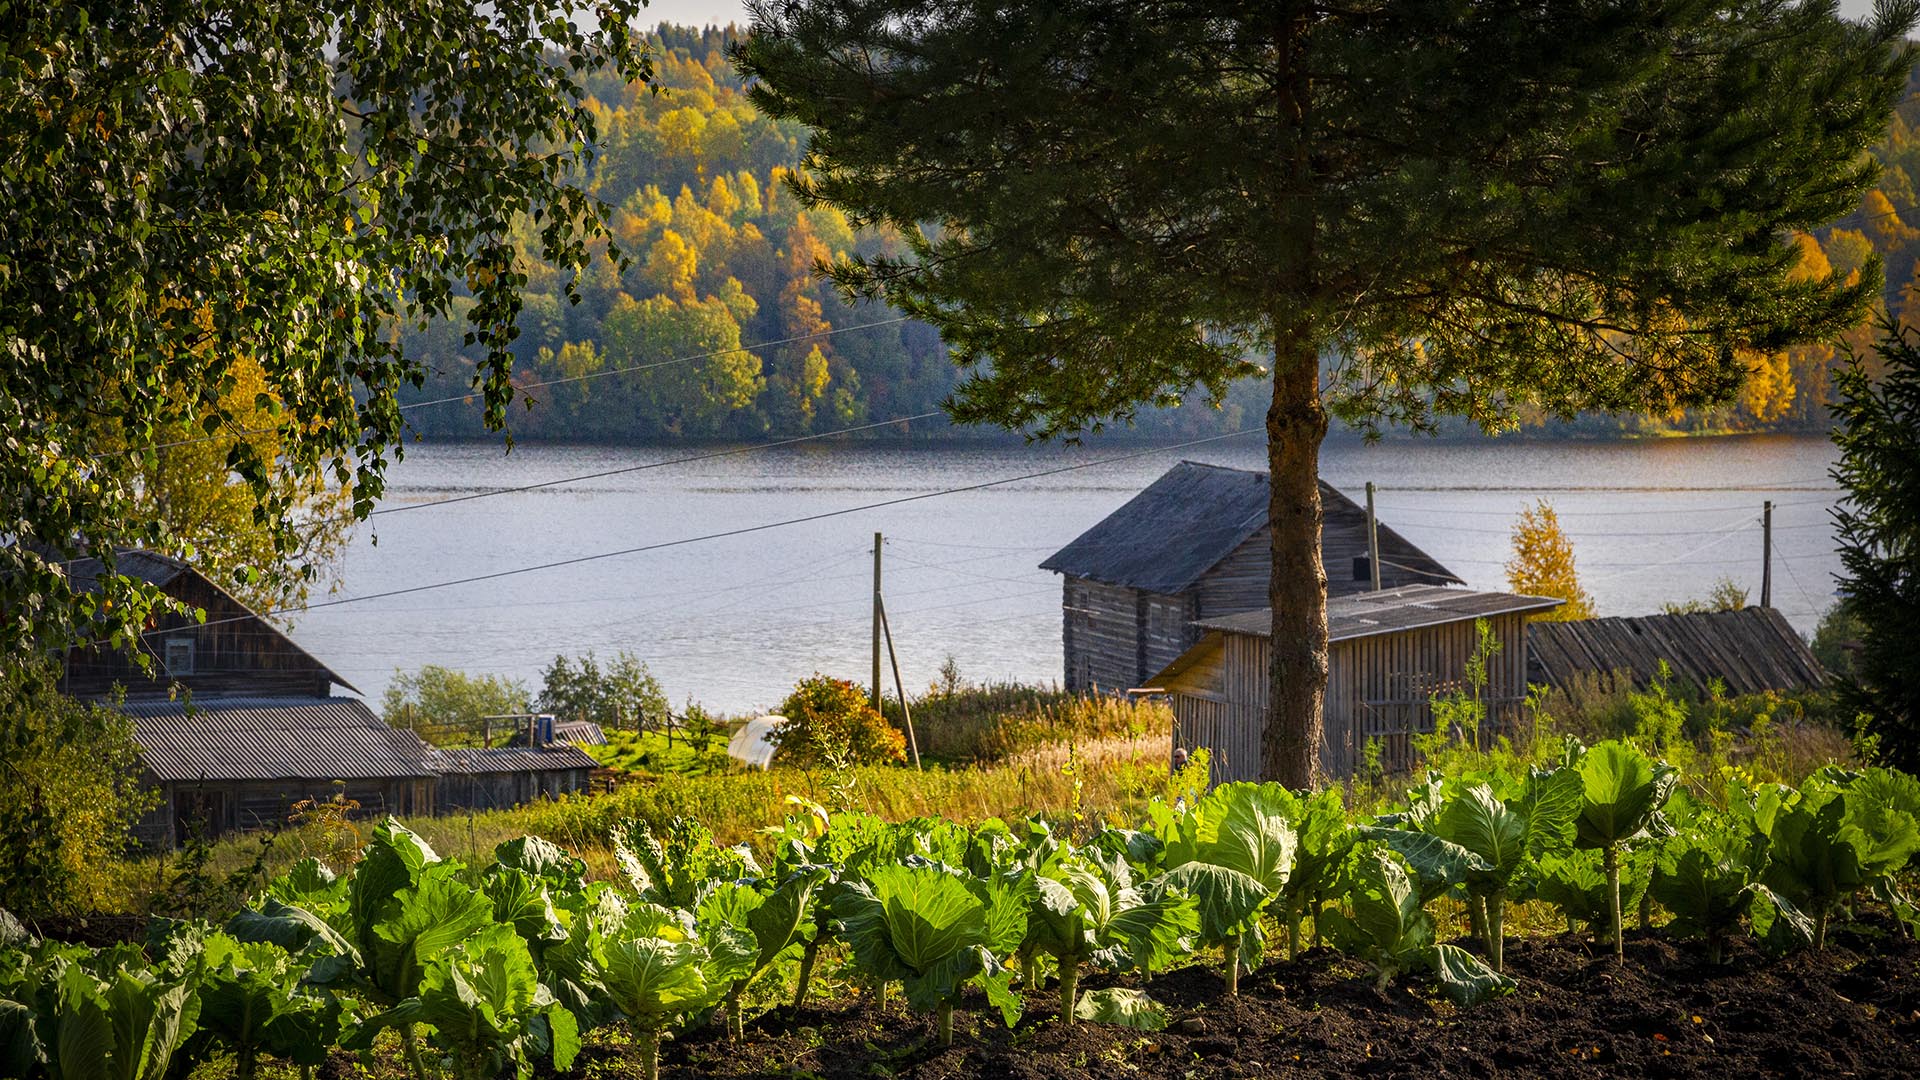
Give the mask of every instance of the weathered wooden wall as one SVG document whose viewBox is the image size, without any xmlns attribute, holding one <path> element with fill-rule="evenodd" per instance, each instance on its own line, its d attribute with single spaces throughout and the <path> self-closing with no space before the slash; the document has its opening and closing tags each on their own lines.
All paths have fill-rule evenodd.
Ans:
<svg viewBox="0 0 1920 1080">
<path fill-rule="evenodd" d="M 270 625 L 195 573 L 186 572 L 167 584 L 164 591 L 187 604 L 207 611 L 206 624 L 175 614 L 164 615 L 141 641 L 142 648 L 152 659 L 152 670 L 143 670 L 121 651 L 112 649 L 75 650 L 68 655 L 62 689 L 71 696 L 97 698 L 109 695 L 116 684 L 124 687 L 129 698 L 165 697 L 175 683 L 193 693 L 268 696 L 328 696 L 333 680 L 328 670 Z M 187 638 L 194 642 L 193 674 L 169 677 L 164 666 L 165 642 L 171 638 Z"/>
<path fill-rule="evenodd" d="M 357 817 L 423 815 L 435 812 L 432 778 L 366 779 L 349 781 L 342 790 L 329 781 L 294 779 L 234 781 L 217 780 L 168 782 L 155 785 L 160 802 L 134 826 L 135 839 L 151 848 L 171 849 L 187 839 L 191 829 L 204 826 L 209 836 L 286 824 L 294 804 L 307 799 L 327 800 L 337 792 L 360 804 Z"/>
<path fill-rule="evenodd" d="M 590 781 L 590 771 L 584 768 L 538 772 L 451 773 L 442 775 L 437 782 L 436 800 L 440 812 L 510 808 L 542 798 L 586 790 Z"/>
<path fill-rule="evenodd" d="M 1146 678 L 1174 661 L 1189 645 L 1189 626 L 1196 615 L 1191 596 L 1167 596 L 1068 576 L 1063 578 L 1063 642 L 1067 688 L 1074 692 L 1120 692 L 1142 685 Z"/>
<path fill-rule="evenodd" d="M 1382 767 L 1394 773 L 1412 768 L 1411 735 L 1433 731 L 1431 696 L 1461 687 L 1477 639 L 1473 621 L 1456 622 L 1335 642 L 1329 649 L 1329 682 L 1323 706 L 1322 767 L 1330 777 L 1347 777 L 1364 759 L 1369 740 L 1378 740 Z M 1191 749 L 1204 746 L 1212 753 L 1214 782 L 1259 779 L 1260 737 L 1269 698 L 1270 644 L 1265 637 L 1220 632 L 1218 648 L 1186 670 L 1168 686 L 1176 719 L 1175 745 Z M 1488 708 L 1488 738 L 1498 731 L 1511 731 L 1522 717 L 1526 688 L 1525 616 L 1513 613 L 1488 619 L 1501 648 L 1490 662 L 1484 699 Z"/>
</svg>

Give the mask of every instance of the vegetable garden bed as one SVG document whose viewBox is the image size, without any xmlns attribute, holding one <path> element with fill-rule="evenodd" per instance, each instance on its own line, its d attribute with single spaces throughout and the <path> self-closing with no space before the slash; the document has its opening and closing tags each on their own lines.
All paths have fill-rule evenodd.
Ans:
<svg viewBox="0 0 1920 1080">
<path fill-rule="evenodd" d="M 1631 1076 L 1685 1078 L 1764 1076 L 1825 1077 L 1920 1077 L 1920 948 L 1887 920 L 1872 919 L 1835 934 L 1826 951 L 1770 959 L 1749 941 L 1733 944 L 1727 965 L 1710 965 L 1699 951 L 1660 934 L 1626 933 L 1626 965 L 1614 964 L 1610 950 L 1571 936 L 1511 939 L 1506 948 L 1507 973 L 1520 984 L 1511 995 L 1463 1010 L 1405 983 L 1376 994 L 1362 965 L 1328 948 L 1242 976 L 1238 997 L 1225 997 L 1217 970 L 1190 966 L 1153 979 L 1147 989 L 1170 1013 L 1168 1031 L 1148 1033 L 1095 1024 L 1059 1025 L 1046 995 L 1028 995 L 1024 1020 L 1013 1030 L 1004 1029 L 983 998 L 966 1002 L 964 1028 L 951 1049 L 934 1046 L 932 1023 L 896 1003 L 880 1012 L 868 1001 L 843 999 L 794 1012 L 786 1007 L 758 1019 L 744 1042 L 730 1045 L 719 1030 L 688 1033 L 662 1055 L 671 1074 L 723 1080 L 772 1077 L 1057 1080 L 1104 1078 L 1191 1080 L 1246 1077 Z M 631 1055 L 619 1046 L 589 1046 L 582 1059 L 608 1077 L 630 1075 Z M 1089 977 L 1089 989 L 1109 984 Z"/>
</svg>

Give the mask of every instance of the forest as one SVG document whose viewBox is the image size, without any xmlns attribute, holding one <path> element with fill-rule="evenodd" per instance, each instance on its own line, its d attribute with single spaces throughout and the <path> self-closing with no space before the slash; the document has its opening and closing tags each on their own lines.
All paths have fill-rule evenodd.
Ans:
<svg viewBox="0 0 1920 1080">
<path fill-rule="evenodd" d="M 627 265 L 597 257 L 574 306 L 563 302 L 561 273 L 536 257 L 530 228 L 522 243 L 521 269 L 530 279 L 515 349 L 521 396 L 509 424 L 515 438 L 621 441 L 663 438 L 737 439 L 798 436 L 906 417 L 924 417 L 884 429 L 885 435 L 983 435 L 955 428 L 933 413 L 960 377 L 936 332 L 877 302 L 847 305 L 812 268 L 843 253 L 896 253 L 901 244 L 884 230 L 854 229 L 835 208 L 801 208 L 783 181 L 804 153 L 804 128 L 764 116 L 751 105 L 727 52 L 737 30 L 661 25 L 652 38 L 656 77 L 651 87 L 604 74 L 588 80 L 604 143 L 592 167 L 591 192 L 613 208 L 614 244 Z M 1849 348 L 1865 353 L 1873 328 L 1864 324 L 1847 341 L 1747 357 L 1750 375 L 1735 399 L 1719 407 L 1656 415 L 1521 416 L 1521 428 L 1530 434 L 1575 436 L 1827 430 L 1831 373 Z M 1854 214 L 1813 235 L 1799 235 L 1805 275 L 1858 270 L 1878 256 L 1886 269 L 1884 311 L 1905 322 L 1920 263 L 1920 205 L 1920 81 L 1913 80 L 1876 154 L 1885 174 Z M 1139 433 L 1184 436 L 1236 430 L 1263 413 L 1267 391 L 1258 381 L 1242 381 L 1217 408 L 1196 396 L 1180 409 L 1143 409 L 1134 426 Z M 427 382 L 409 400 L 457 399 L 469 390 L 478 353 L 458 320 L 437 324 L 406 343 L 428 366 Z M 457 402 L 409 411 L 414 429 L 426 435 L 482 436 L 478 405 Z M 1472 434 L 1470 423 L 1443 421 L 1446 434 Z"/>
</svg>

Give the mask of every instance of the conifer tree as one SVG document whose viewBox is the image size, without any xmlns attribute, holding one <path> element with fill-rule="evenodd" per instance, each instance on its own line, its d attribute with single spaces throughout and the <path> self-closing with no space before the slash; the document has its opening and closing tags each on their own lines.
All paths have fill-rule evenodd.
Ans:
<svg viewBox="0 0 1920 1080">
<path fill-rule="evenodd" d="M 1592 599 L 1579 583 L 1571 541 L 1559 524 L 1556 511 L 1547 501 L 1541 499 L 1535 506 L 1524 509 L 1514 527 L 1512 538 L 1512 556 L 1505 565 L 1509 585 L 1516 593 L 1562 599 L 1560 608 L 1534 617 L 1549 621 L 1572 621 L 1592 618 L 1596 615 Z"/>
<path fill-rule="evenodd" d="M 1877 383 L 1869 378 L 1860 356 L 1853 356 L 1835 377 L 1837 399 L 1830 405 L 1838 423 L 1832 438 L 1843 454 L 1832 475 L 1848 492 L 1834 513 L 1843 569 L 1839 582 L 1847 615 L 1858 625 L 1861 646 L 1852 657 L 1851 674 L 1843 678 L 1843 703 L 1865 716 L 1889 762 L 1908 771 L 1920 771 L 1920 622 L 1920 343 L 1906 327 L 1884 326 L 1875 350 L 1885 370 Z"/>
<path fill-rule="evenodd" d="M 1551 3 L 1372 0 L 1336 5 L 1240 0 L 1070 0 L 1021 6 L 980 0 L 766 0 L 752 5 L 756 32 L 735 54 L 763 111 L 814 128 L 797 191 L 804 202 L 837 206 L 858 224 L 889 223 L 911 242 L 910 258 L 844 258 L 831 273 L 846 294 L 885 299 L 937 327 L 969 375 L 949 402 L 955 419 L 1068 437 L 1201 392 L 1219 400 L 1233 380 L 1264 368 L 1273 386 L 1266 427 L 1271 482 L 1273 661 L 1262 774 L 1300 786 L 1315 779 L 1327 666 L 1325 580 L 1319 549 L 1318 452 L 1332 416 L 1366 427 L 1458 414 L 1498 430 L 1522 407 L 1565 417 L 1583 409 L 1646 411 L 1726 401 L 1740 385 L 1742 350 L 1769 353 L 1852 326 L 1879 289 L 1877 264 L 1858 280 L 1792 281 L 1793 236 L 1851 212 L 1876 175 L 1863 150 L 1880 137 L 1905 79 L 1913 2 L 1881 3 L 1868 25 L 1841 21 L 1832 3 L 1753 0 Z"/>
</svg>

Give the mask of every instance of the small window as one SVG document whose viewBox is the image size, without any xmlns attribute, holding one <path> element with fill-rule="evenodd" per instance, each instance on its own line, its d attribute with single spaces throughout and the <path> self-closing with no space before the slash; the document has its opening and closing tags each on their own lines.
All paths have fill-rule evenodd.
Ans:
<svg viewBox="0 0 1920 1080">
<path fill-rule="evenodd" d="M 1353 573 L 1352 580 L 1356 582 L 1371 582 L 1371 562 L 1368 556 L 1357 556 L 1352 561 Z"/>
<path fill-rule="evenodd" d="M 194 659 L 195 641 L 191 638 L 178 637 L 166 639 L 164 646 L 164 665 L 168 675 L 179 676 L 194 674 Z"/>
</svg>

